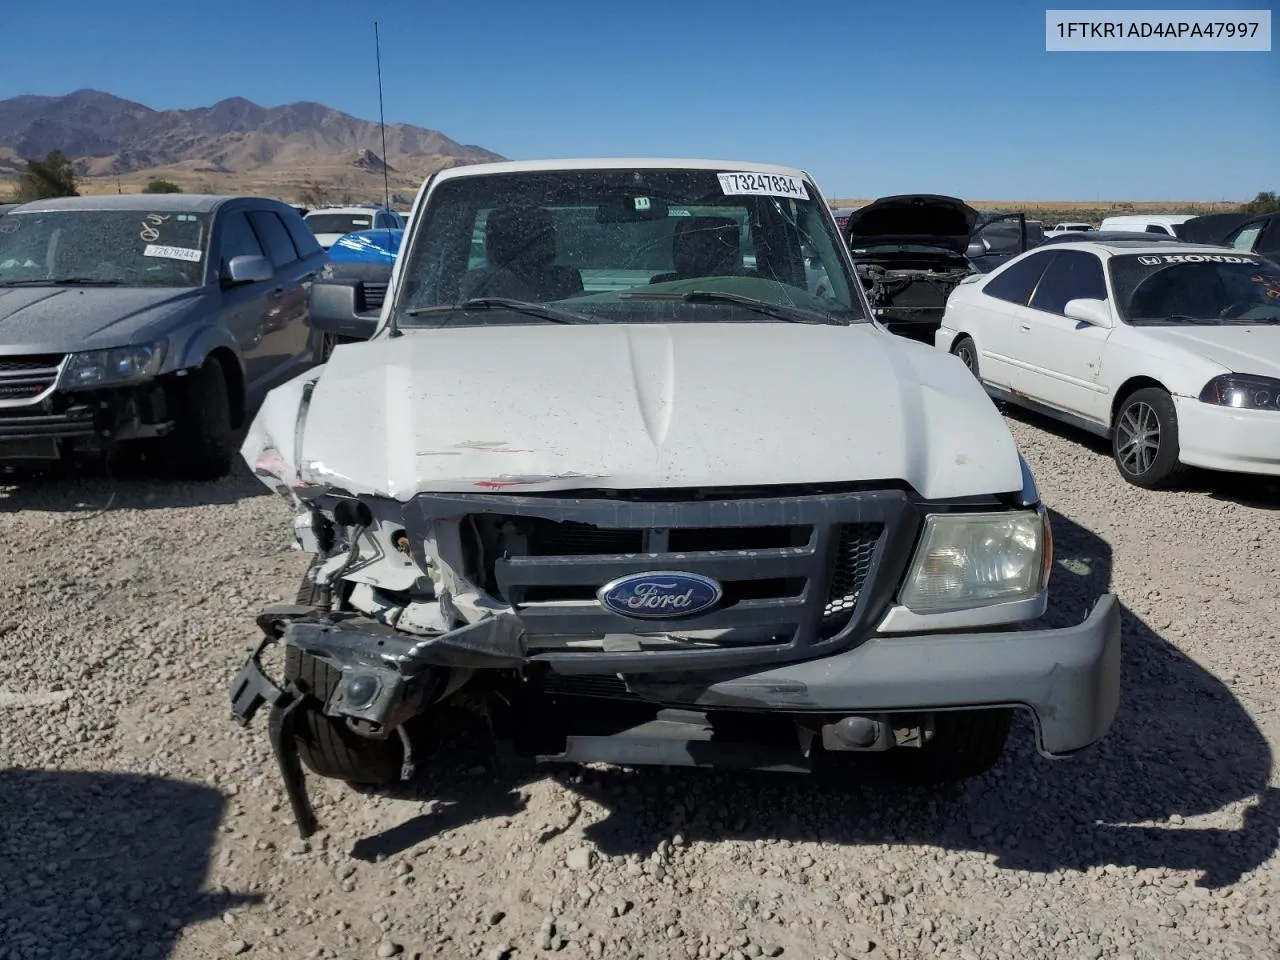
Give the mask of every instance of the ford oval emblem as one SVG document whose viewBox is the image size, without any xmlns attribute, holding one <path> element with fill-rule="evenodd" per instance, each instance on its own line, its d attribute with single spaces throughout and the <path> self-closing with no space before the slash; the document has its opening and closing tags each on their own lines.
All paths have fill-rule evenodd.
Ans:
<svg viewBox="0 0 1280 960">
<path fill-rule="evenodd" d="M 700 575 L 673 571 L 653 571 L 620 577 L 606 584 L 597 591 L 597 598 L 603 607 L 626 617 L 642 619 L 673 619 L 690 617 L 707 610 L 715 605 L 722 597 L 721 585 L 714 580 Z"/>
</svg>

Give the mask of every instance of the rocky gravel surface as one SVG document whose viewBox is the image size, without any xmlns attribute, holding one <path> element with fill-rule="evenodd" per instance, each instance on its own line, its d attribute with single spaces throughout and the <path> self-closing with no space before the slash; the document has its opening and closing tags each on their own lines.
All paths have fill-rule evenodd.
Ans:
<svg viewBox="0 0 1280 960">
<path fill-rule="evenodd" d="M 255 957 L 318 958 L 886 958 L 1280 958 L 1280 778 L 1273 752 L 1280 740 L 1279 492 L 1259 480 L 1196 477 L 1180 492 L 1148 493 L 1123 485 L 1103 449 L 1035 419 L 1009 417 L 1054 514 L 1057 552 L 1050 623 L 1078 622 L 1100 591 L 1114 589 L 1126 607 L 1122 713 L 1105 741 L 1074 759 L 1048 762 L 1034 754 L 1028 723 L 1020 721 L 1006 759 L 988 775 L 949 790 L 913 791 L 887 784 L 870 765 L 829 778 L 691 771 L 531 768 L 496 763 L 479 737 L 459 736 L 408 790 L 376 796 L 311 779 L 323 832 L 298 840 L 260 722 L 243 731 L 228 719 L 227 686 L 256 634 L 252 616 L 264 601 L 290 599 L 307 559 L 290 548 L 286 508 L 244 472 L 215 485 L 174 486 L 95 479 L 0 486 L 0 960 Z"/>
</svg>

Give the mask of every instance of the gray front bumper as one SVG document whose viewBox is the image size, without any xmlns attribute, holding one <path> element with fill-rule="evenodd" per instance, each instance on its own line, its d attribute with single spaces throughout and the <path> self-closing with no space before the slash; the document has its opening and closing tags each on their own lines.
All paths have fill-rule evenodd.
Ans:
<svg viewBox="0 0 1280 960">
<path fill-rule="evenodd" d="M 1119 704 L 1121 660 L 1121 611 L 1116 596 L 1107 593 L 1080 625 L 1062 629 L 874 638 L 845 652 L 705 683 L 666 677 L 627 678 L 632 693 L 666 703 L 723 709 L 837 713 L 885 713 L 1001 706 L 1024 707 L 1034 715 L 1039 751 L 1048 757 L 1070 754 L 1099 740 L 1111 725 Z"/>
<path fill-rule="evenodd" d="M 888 714 L 1008 706 L 1028 709 L 1034 717 L 1039 751 L 1046 756 L 1062 756 L 1086 747 L 1104 736 L 1118 709 L 1121 661 L 1121 612 L 1116 596 L 1107 593 L 1080 625 L 1059 629 L 877 637 L 840 652 L 781 665 L 654 672 L 644 670 L 644 654 L 576 653 L 528 654 L 519 618 L 505 613 L 431 639 L 415 641 L 380 625 L 360 621 L 343 623 L 293 622 L 283 630 L 282 640 L 331 662 L 344 674 L 325 711 L 394 727 L 412 707 L 408 679 L 427 667 L 521 670 L 538 665 L 562 676 L 621 677 L 630 695 L 662 705 L 771 713 Z M 235 682 L 234 712 L 246 722 L 261 702 L 274 702 L 281 692 L 262 675 L 255 653 Z M 379 696 L 358 708 L 347 695 L 349 684 L 361 675 L 378 677 Z"/>
</svg>

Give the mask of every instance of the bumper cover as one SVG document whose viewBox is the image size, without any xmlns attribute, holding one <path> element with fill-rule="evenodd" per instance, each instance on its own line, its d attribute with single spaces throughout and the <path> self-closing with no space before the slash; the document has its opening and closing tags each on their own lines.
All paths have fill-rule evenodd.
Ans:
<svg viewBox="0 0 1280 960">
<path fill-rule="evenodd" d="M 1174 395 L 1178 421 L 1180 460 L 1188 465 L 1215 470 L 1276 476 L 1280 474 L 1280 416 L 1275 411 L 1238 409 L 1207 404 L 1194 399 Z"/>
<path fill-rule="evenodd" d="M 1121 655 L 1121 615 L 1117 597 L 1107 593 L 1081 624 L 1063 629 L 878 637 L 840 652 L 780 665 L 659 673 L 644 670 L 643 654 L 528 654 L 518 616 L 502 614 L 431 639 L 417 641 L 365 620 L 325 623 L 308 618 L 282 624 L 281 640 L 338 665 L 344 676 L 324 712 L 392 726 L 404 718 L 406 679 L 431 667 L 518 669 L 540 664 L 557 674 L 621 675 L 632 695 L 660 704 L 753 712 L 812 713 L 896 713 L 1007 706 L 1029 709 L 1035 720 L 1038 750 L 1045 756 L 1064 756 L 1100 740 L 1113 721 L 1119 702 Z M 232 714 L 246 724 L 260 705 L 275 701 L 280 693 L 263 675 L 254 653 L 236 678 Z M 350 695 L 350 686 L 362 676 L 378 678 L 378 696 L 368 703 Z M 269 633 L 275 629 L 269 612 L 261 620 Z"/>
</svg>

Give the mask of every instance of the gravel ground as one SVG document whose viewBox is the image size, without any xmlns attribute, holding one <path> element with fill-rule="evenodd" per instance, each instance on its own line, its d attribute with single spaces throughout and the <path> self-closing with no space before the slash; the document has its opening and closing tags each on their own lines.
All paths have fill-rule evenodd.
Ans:
<svg viewBox="0 0 1280 960">
<path fill-rule="evenodd" d="M 246 957 L 716 958 L 1181 958 L 1280 957 L 1280 792 L 1273 747 L 1280 744 L 1276 489 L 1258 481 L 1198 478 L 1180 493 L 1147 493 L 1123 485 L 1103 449 L 1042 422 L 1009 418 L 1054 513 L 1057 550 L 1051 622 L 1074 623 L 1108 584 L 1125 603 L 1125 686 L 1121 714 L 1107 739 L 1080 757 L 1051 763 L 1034 755 L 1027 723 L 1020 720 L 1007 758 L 989 775 L 953 789 L 912 793 L 857 770 L 844 783 L 788 775 L 499 767 L 473 737 L 454 743 L 409 792 L 375 797 L 311 779 L 323 832 L 299 842 L 268 751 L 264 723 L 242 731 L 227 716 L 227 684 L 256 635 L 252 617 L 263 601 L 290 599 L 306 561 L 287 541 L 287 510 L 244 472 L 220 484 L 180 487 L 93 480 L 0 487 L 0 960 Z"/>
</svg>

